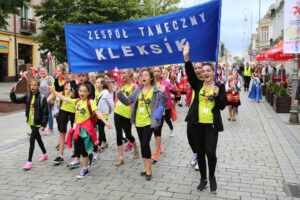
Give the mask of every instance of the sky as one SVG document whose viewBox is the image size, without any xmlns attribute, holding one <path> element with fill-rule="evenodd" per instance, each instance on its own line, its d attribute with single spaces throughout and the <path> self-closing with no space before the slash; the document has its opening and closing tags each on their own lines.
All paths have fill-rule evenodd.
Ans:
<svg viewBox="0 0 300 200">
<path fill-rule="evenodd" d="M 224 42 L 225 46 L 230 52 L 234 56 L 244 56 L 250 42 L 251 22 L 251 11 L 248 11 L 249 14 L 247 16 L 247 10 L 252 10 L 252 33 L 255 33 L 258 26 L 259 12 L 259 0 L 223 0 L 222 3 L 221 29 L 220 38 L 222 42 Z M 210 0 L 181 0 L 178 6 L 184 8 L 200 4 Z M 275 2 L 275 0 L 261 0 L 261 19 L 265 15 L 268 10 L 269 6 Z M 244 21 L 245 17 L 245 13 L 248 19 L 247 23 Z M 245 35 L 242 33 L 245 32 Z"/>
</svg>

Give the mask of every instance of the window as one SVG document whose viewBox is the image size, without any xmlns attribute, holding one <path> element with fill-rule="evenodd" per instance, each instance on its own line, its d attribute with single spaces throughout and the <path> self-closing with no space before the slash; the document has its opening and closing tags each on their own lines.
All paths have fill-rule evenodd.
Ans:
<svg viewBox="0 0 300 200">
<path fill-rule="evenodd" d="M 27 19 L 32 19 L 33 16 L 32 15 L 33 12 L 31 11 L 33 11 L 31 7 L 26 7 L 28 8 L 23 7 L 21 11 L 21 17 Z"/>
<path fill-rule="evenodd" d="M 267 26 L 263 26 L 262 29 L 262 41 L 266 41 L 269 40 L 269 27 Z"/>
</svg>

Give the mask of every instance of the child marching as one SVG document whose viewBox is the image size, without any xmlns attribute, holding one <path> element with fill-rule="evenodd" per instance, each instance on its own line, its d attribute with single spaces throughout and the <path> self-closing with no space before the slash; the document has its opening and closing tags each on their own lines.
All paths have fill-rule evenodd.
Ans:
<svg viewBox="0 0 300 200">
<path fill-rule="evenodd" d="M 158 89 L 154 82 L 154 78 L 153 74 L 150 70 L 144 69 L 142 72 L 142 81 L 143 85 L 138 87 L 132 94 L 127 97 L 122 91 L 118 92 L 117 95 L 120 101 L 126 105 L 134 104 L 131 116 L 131 120 L 132 124 L 135 124 L 139 138 L 140 142 L 143 161 L 144 165 L 144 170 L 139 174 L 146 177 L 146 180 L 151 180 L 152 175 L 151 166 L 151 155 L 150 142 L 152 134 L 154 129 L 159 127 L 161 123 L 161 117 L 159 120 L 156 115 L 158 110 L 161 114 L 162 118 L 163 109 L 167 106 L 168 100 L 167 96 L 165 92 L 165 87 L 163 86 Z"/>
<path fill-rule="evenodd" d="M 28 161 L 23 168 L 26 170 L 32 169 L 32 158 L 34 150 L 35 144 L 36 139 L 42 151 L 43 155 L 39 159 L 39 161 L 43 161 L 47 159 L 48 155 L 41 137 L 39 130 L 44 131 L 47 125 L 49 114 L 47 100 L 44 96 L 40 94 L 39 89 L 40 85 L 40 81 L 34 78 L 30 83 L 30 92 L 25 95 L 21 97 L 16 97 L 15 92 L 15 87 L 12 87 L 10 91 L 10 97 L 12 102 L 20 104 L 24 103 L 26 105 L 25 114 L 27 119 L 27 123 L 30 127 L 32 131 L 30 135 L 30 141 Z"/>
<path fill-rule="evenodd" d="M 77 159 L 78 161 L 81 155 L 83 158 L 83 167 L 80 173 L 76 178 L 85 178 L 88 174 L 88 152 L 94 148 L 94 145 L 100 144 L 97 138 L 97 134 L 94 127 L 95 121 L 95 114 L 98 119 L 102 120 L 109 129 L 112 128 L 100 111 L 98 109 L 95 102 L 92 99 L 92 94 L 90 86 L 84 83 L 79 85 L 78 89 L 79 99 L 71 99 L 64 96 L 55 91 L 53 88 L 49 87 L 49 89 L 54 95 L 59 97 L 64 102 L 71 105 L 75 111 L 75 126 L 69 131 L 67 140 L 66 144 L 71 148 L 74 143 L 76 161 Z"/>
</svg>

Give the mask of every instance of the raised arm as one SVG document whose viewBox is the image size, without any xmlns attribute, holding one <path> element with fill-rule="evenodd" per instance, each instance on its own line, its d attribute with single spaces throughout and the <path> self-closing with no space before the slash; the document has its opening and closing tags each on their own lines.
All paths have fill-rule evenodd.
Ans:
<svg viewBox="0 0 300 200">
<path fill-rule="evenodd" d="M 71 100 L 68 98 L 67 98 L 61 94 L 54 90 L 54 88 L 53 88 L 49 86 L 48 85 L 48 89 L 51 93 L 52 94 L 53 94 L 59 98 L 60 99 L 68 103 L 71 103 Z"/>
<path fill-rule="evenodd" d="M 26 102 L 28 94 L 26 94 L 20 97 L 16 97 L 15 92 L 15 86 L 13 86 L 10 91 L 10 98 L 13 103 L 21 104 L 24 103 L 26 104 Z"/>
<path fill-rule="evenodd" d="M 127 106 L 131 105 L 134 101 L 136 95 L 138 95 L 138 91 L 140 90 L 136 89 L 130 96 L 126 97 L 124 95 L 122 91 L 121 93 L 121 91 L 117 93 L 117 96 L 120 101 Z"/>
<path fill-rule="evenodd" d="M 195 72 L 192 64 L 189 57 L 189 51 L 190 49 L 189 42 L 186 42 L 185 46 L 184 47 L 183 54 L 184 58 L 185 66 L 186 73 L 188 77 L 188 80 L 192 88 L 195 90 L 198 84 L 199 80 Z"/>
<path fill-rule="evenodd" d="M 60 86 L 59 84 L 59 80 L 57 77 L 54 82 L 54 84 L 55 90 L 61 92 L 59 91 L 63 91 L 64 87 L 64 85 Z"/>
</svg>

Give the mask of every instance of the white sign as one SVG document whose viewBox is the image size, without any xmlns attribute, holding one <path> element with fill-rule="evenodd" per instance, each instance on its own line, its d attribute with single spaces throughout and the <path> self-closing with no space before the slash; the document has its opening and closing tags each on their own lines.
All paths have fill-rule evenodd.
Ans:
<svg viewBox="0 0 300 200">
<path fill-rule="evenodd" d="M 18 64 L 19 66 L 25 64 L 25 60 L 21 59 L 18 59 Z"/>
<path fill-rule="evenodd" d="M 294 54 L 296 53 L 300 53 L 300 4 L 300 0 L 285 0 L 284 11 L 284 53 L 290 53 Z"/>
</svg>

